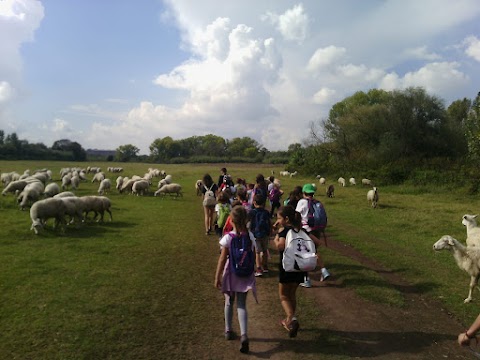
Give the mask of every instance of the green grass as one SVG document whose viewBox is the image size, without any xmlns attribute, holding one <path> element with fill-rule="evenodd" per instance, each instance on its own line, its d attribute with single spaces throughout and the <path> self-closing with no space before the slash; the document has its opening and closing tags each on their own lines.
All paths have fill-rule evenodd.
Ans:
<svg viewBox="0 0 480 360">
<path fill-rule="evenodd" d="M 204 236 L 203 213 L 200 198 L 195 195 L 194 182 L 208 172 L 216 179 L 223 164 L 199 165 L 171 165 L 88 163 L 79 166 L 122 166 L 125 170 L 123 175 L 143 175 L 149 166 L 164 169 L 184 188 L 184 198 L 135 197 L 114 192 L 108 195 L 112 202 L 113 222 L 89 223 L 79 228 L 68 227 L 64 233 L 48 229 L 37 236 L 31 231 L 28 211 L 20 211 L 11 194 L 0 199 L 0 358 L 71 359 L 109 359 L 194 358 L 200 346 L 203 351 L 218 351 L 226 346 L 210 329 L 223 329 L 222 295 L 213 288 L 213 277 L 218 255 L 218 245 L 215 238 Z M 324 202 L 329 218 L 329 230 L 338 239 L 354 247 L 400 275 L 415 286 L 417 291 L 442 300 L 449 310 L 466 324 L 477 315 L 478 309 L 473 305 L 464 305 L 469 279 L 468 275 L 458 269 L 450 253 L 433 253 L 432 244 L 444 234 L 450 234 L 460 240 L 465 240 L 465 231 L 460 218 L 464 213 L 478 213 L 480 202 L 479 198 L 440 190 L 436 193 L 398 187 L 379 188 L 380 200 L 378 209 L 371 209 L 366 199 L 367 189 L 360 186 L 343 188 L 336 186 L 336 198 L 328 199 L 320 187 L 317 197 Z M 404 307 L 402 294 L 380 275 L 326 248 L 322 254 L 330 270 L 365 299 L 396 307 Z M 1 161 L 1 172 L 31 170 L 46 167 L 53 171 L 55 181 L 59 182 L 59 168 L 78 164 L 53 162 Z M 259 306 L 276 321 L 281 311 L 277 296 L 276 282 L 262 283 L 263 302 Z M 252 183 L 257 173 L 269 175 L 271 170 L 280 171 L 280 167 L 233 164 L 226 167 L 234 177 L 245 177 Z M 299 302 L 307 326 L 313 328 L 319 313 L 310 297 L 301 294 Z M 309 178 L 280 178 L 286 194 L 296 185 L 315 180 Z M 80 185 L 78 195 L 96 194 L 98 185 L 87 182 Z M 109 174 L 113 181 L 118 176 Z M 480 299 L 477 291 L 473 298 Z"/>
</svg>

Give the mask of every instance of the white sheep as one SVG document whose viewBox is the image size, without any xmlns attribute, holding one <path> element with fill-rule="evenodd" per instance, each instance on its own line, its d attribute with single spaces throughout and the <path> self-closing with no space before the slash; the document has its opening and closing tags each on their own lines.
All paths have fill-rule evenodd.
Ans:
<svg viewBox="0 0 480 360">
<path fill-rule="evenodd" d="M 26 206 L 30 203 L 32 204 L 39 199 L 44 192 L 45 187 L 42 182 L 38 181 L 27 184 L 17 198 L 21 210 L 25 210 Z"/>
<path fill-rule="evenodd" d="M 90 196 L 84 196 L 80 198 L 83 203 L 83 210 L 85 214 L 84 219 L 88 221 L 88 213 L 92 211 L 95 213 L 93 220 L 96 220 L 98 215 L 100 214 L 100 219 L 96 222 L 100 221 L 103 222 L 104 216 L 104 212 L 107 211 L 110 215 L 110 221 L 114 220 L 113 219 L 112 214 L 110 208 L 111 208 L 111 204 L 110 200 L 106 197 L 102 196 Z"/>
<path fill-rule="evenodd" d="M 372 181 L 370 179 L 364 178 L 362 180 L 362 185 L 365 186 L 370 186 L 372 185 Z"/>
<path fill-rule="evenodd" d="M 18 180 L 9 182 L 8 184 L 2 192 L 3 197 L 4 196 L 8 193 L 14 193 L 17 191 L 22 191 L 28 183 L 26 179 L 22 179 L 24 180 Z"/>
<path fill-rule="evenodd" d="M 53 182 L 51 183 L 50 183 L 45 186 L 44 195 L 46 197 L 52 197 L 57 194 L 60 193 L 60 188 L 58 184 Z"/>
<path fill-rule="evenodd" d="M 101 195 L 107 194 L 107 193 L 111 188 L 111 180 L 107 178 L 106 178 L 101 181 L 98 189 L 98 193 Z"/>
<path fill-rule="evenodd" d="M 61 186 L 62 190 L 66 190 L 71 183 L 72 175 L 71 173 L 68 173 L 62 177 L 62 184 Z"/>
<path fill-rule="evenodd" d="M 66 206 L 61 199 L 51 198 L 40 200 L 34 203 L 30 209 L 30 217 L 32 221 L 31 229 L 37 234 L 44 226 L 47 220 L 51 218 L 55 219 L 54 229 L 60 224 L 65 225 L 65 218 Z"/>
<path fill-rule="evenodd" d="M 376 208 L 379 200 L 378 189 L 375 187 L 367 192 L 367 199 L 370 203 L 371 201 L 371 206 L 374 208 Z"/>
<path fill-rule="evenodd" d="M 453 251 L 453 256 L 459 268 L 466 271 L 471 277 L 468 296 L 464 301 L 464 303 L 468 303 L 472 301 L 472 293 L 474 288 L 478 283 L 480 272 L 480 249 L 465 246 L 449 235 L 443 235 L 433 246 L 434 251 L 446 250 Z"/>
<path fill-rule="evenodd" d="M 477 215 L 473 215 L 465 214 L 462 218 L 462 223 L 466 228 L 467 234 L 466 245 L 470 247 L 476 247 L 480 248 L 480 228 L 477 224 L 476 219 Z"/>
<path fill-rule="evenodd" d="M 346 183 L 345 179 L 343 177 L 339 177 L 338 180 L 338 184 L 342 186 L 343 187 L 345 187 Z"/>
<path fill-rule="evenodd" d="M 77 224 L 79 224 L 83 222 L 84 203 L 80 198 L 75 196 L 70 196 L 72 197 L 68 197 L 58 198 L 62 201 L 63 201 L 66 207 L 65 214 L 66 215 L 70 216 L 70 224 L 74 223 L 76 218 L 78 220 Z"/>
<path fill-rule="evenodd" d="M 296 171 L 292 173 L 290 173 L 290 177 L 294 177 L 299 173 Z"/>
<path fill-rule="evenodd" d="M 290 172 L 288 171 L 280 171 L 280 175 L 283 176 L 290 176 Z"/>
<path fill-rule="evenodd" d="M 79 178 L 78 173 L 77 171 L 76 175 L 72 176 L 71 180 L 71 184 L 72 190 L 77 190 L 79 186 L 80 182 L 80 176 Z"/>
<path fill-rule="evenodd" d="M 145 195 L 145 193 L 147 193 L 149 189 L 149 182 L 146 180 L 138 180 L 137 182 L 136 180 L 132 186 L 132 194 L 137 195 Z"/>
<path fill-rule="evenodd" d="M 321 185 L 325 185 L 326 183 L 326 179 L 324 177 L 320 177 L 319 182 Z"/>
<path fill-rule="evenodd" d="M 136 180 L 132 179 L 128 179 L 126 182 L 124 178 L 124 180 L 122 186 L 120 190 L 120 193 L 129 192 L 129 194 L 132 190 L 132 187 Z"/>
<path fill-rule="evenodd" d="M 350 185 L 354 186 L 355 184 L 356 186 L 356 182 L 355 178 L 351 177 L 349 180 Z"/>
<path fill-rule="evenodd" d="M 200 180 L 197 180 L 195 184 L 196 194 L 197 196 L 201 196 L 202 195 L 203 185 L 203 181 L 199 179 Z"/>
<path fill-rule="evenodd" d="M 92 183 L 95 182 L 99 182 L 99 183 L 106 178 L 105 177 L 105 176 L 103 172 L 99 172 L 95 173 L 95 174 L 92 179 Z"/>
<path fill-rule="evenodd" d="M 68 191 L 65 191 L 61 192 L 53 196 L 53 198 L 62 198 L 69 197 L 73 197 L 77 196 L 72 192 Z"/>
<path fill-rule="evenodd" d="M 122 176 L 118 176 L 116 180 L 116 188 L 119 192 L 120 191 L 123 183 L 124 179 Z M 127 179 L 129 178 L 124 178 Z"/>
<path fill-rule="evenodd" d="M 158 184 L 158 187 L 156 188 L 160 189 L 163 186 L 167 184 L 173 183 L 172 182 L 172 176 L 170 175 L 166 175 L 165 178 L 161 179 Z"/>
<path fill-rule="evenodd" d="M 176 194 L 178 198 L 178 196 L 183 196 L 181 189 L 182 189 L 180 184 L 172 183 L 170 184 L 166 184 L 164 185 L 154 193 L 154 196 L 158 196 L 162 194 L 164 194 L 164 196 L 167 194 Z"/>
</svg>

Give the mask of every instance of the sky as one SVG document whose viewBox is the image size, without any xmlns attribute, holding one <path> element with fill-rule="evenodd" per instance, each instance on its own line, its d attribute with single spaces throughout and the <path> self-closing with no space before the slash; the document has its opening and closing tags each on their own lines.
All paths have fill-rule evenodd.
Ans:
<svg viewBox="0 0 480 360">
<path fill-rule="evenodd" d="M 308 137 L 311 125 L 327 118 L 332 105 L 357 92 L 377 88 L 389 91 L 414 86 L 423 87 L 429 94 L 443 99 L 445 106 L 458 99 L 474 99 L 480 90 L 480 0 L 306 0 L 302 1 L 252 0 L 233 1 L 215 0 L 101 0 L 64 1 L 54 0 L 0 0 L 0 129 L 7 134 L 16 133 L 20 139 L 52 146 L 55 140 L 66 139 L 78 142 L 86 149 L 114 150 L 124 144 L 136 145 L 142 154 L 150 154 L 149 147 L 155 139 L 169 136 L 176 140 L 212 134 L 228 139 L 250 137 L 271 151 L 286 150 L 290 144 L 301 143 Z"/>
</svg>

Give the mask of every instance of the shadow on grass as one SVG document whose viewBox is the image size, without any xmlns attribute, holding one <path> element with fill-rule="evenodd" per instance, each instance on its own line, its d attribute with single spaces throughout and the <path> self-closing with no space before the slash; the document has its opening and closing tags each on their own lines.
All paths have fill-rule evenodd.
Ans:
<svg viewBox="0 0 480 360">
<path fill-rule="evenodd" d="M 380 331 L 352 332 L 338 331 L 327 329 L 301 328 L 297 339 L 273 338 L 250 338 L 250 354 L 260 358 L 269 359 L 277 353 L 293 352 L 297 354 L 316 354 L 344 356 L 355 358 L 371 358 L 383 356 L 387 358 L 396 354 L 420 354 L 424 351 L 427 358 L 433 345 L 438 346 L 440 342 L 446 341 L 450 342 L 455 340 L 452 335 L 432 332 L 409 331 L 405 332 L 388 332 Z M 263 342 L 278 343 L 272 348 L 263 352 L 255 352 L 255 342 Z M 301 338 L 302 333 L 313 336 L 313 339 L 303 340 Z"/>
</svg>

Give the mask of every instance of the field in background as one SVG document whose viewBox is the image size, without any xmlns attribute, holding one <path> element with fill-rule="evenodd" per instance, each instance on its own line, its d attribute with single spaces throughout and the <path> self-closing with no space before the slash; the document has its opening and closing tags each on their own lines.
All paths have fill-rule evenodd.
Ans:
<svg viewBox="0 0 480 360">
<path fill-rule="evenodd" d="M 162 354 L 174 357 L 193 357 L 200 346 L 205 351 L 216 346 L 211 329 L 222 323 L 221 299 L 213 288 L 213 274 L 218 254 L 218 246 L 214 238 L 204 236 L 202 205 L 194 190 L 194 183 L 208 171 L 216 181 L 222 164 L 202 165 L 166 165 L 99 163 L 87 163 L 80 166 L 120 166 L 124 168 L 123 176 L 143 175 L 149 166 L 165 170 L 184 188 L 184 197 L 179 199 L 122 195 L 113 191 L 108 196 L 112 201 L 113 222 L 97 223 L 90 222 L 79 228 L 69 227 L 64 234 L 48 229 L 36 237 L 30 229 L 29 211 L 19 211 L 12 195 L 0 197 L 0 322 L 0 353 L 7 358 L 161 358 Z M 341 188 L 335 182 L 336 194 L 334 199 L 326 198 L 324 188 L 319 186 L 317 197 L 324 202 L 329 218 L 329 231 L 338 239 L 353 246 L 413 283 L 419 291 L 444 302 L 447 308 L 466 324 L 477 315 L 480 295 L 476 290 L 473 304 L 464 305 L 463 300 L 467 295 L 469 276 L 458 269 L 450 253 L 433 253 L 432 244 L 445 233 L 464 241 L 466 232 L 460 220 L 464 213 L 478 213 L 480 201 L 477 197 L 429 189 L 378 186 L 380 195 L 379 207 L 373 210 L 366 201 L 367 188 L 361 186 Z M 402 306 L 401 294 L 383 283 L 379 286 L 351 282 L 360 296 L 391 306 Z M 59 172 L 61 167 L 79 165 L 70 163 L 17 161 L 0 163 L 0 172 L 32 170 L 46 167 L 53 171 L 55 181 L 60 183 Z M 282 168 L 264 165 L 232 165 L 226 166 L 234 178 L 243 177 L 253 183 L 257 172 L 268 176 L 273 169 L 277 175 Z M 302 177 L 300 173 L 296 178 L 280 178 L 286 194 L 296 185 L 318 181 L 311 177 Z M 80 184 L 78 196 L 96 194 L 98 184 L 89 182 Z M 337 263 L 347 260 L 326 249 L 325 260 Z M 275 289 L 271 288 L 276 307 L 267 311 L 278 311 Z M 360 274 L 344 274 L 346 282 Z M 377 274 L 361 273 L 365 278 L 374 278 Z M 117 175 L 107 174 L 114 182 Z"/>
</svg>

